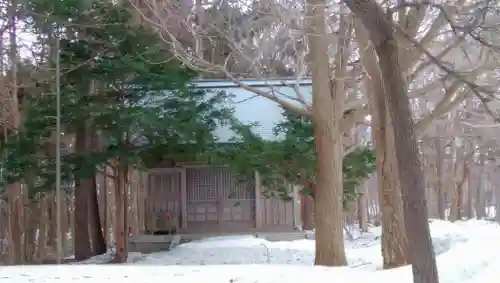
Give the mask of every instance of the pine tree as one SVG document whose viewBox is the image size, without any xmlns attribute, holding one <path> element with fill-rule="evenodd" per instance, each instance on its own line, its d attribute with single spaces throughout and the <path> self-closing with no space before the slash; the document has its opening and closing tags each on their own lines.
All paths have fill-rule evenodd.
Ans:
<svg viewBox="0 0 500 283">
<path fill-rule="evenodd" d="M 155 34 L 134 24 L 129 10 L 110 1 L 68 0 L 59 1 L 33 0 L 30 7 L 41 18 L 34 18 L 37 24 L 49 22 L 58 27 L 61 39 L 60 43 L 62 124 L 65 136 L 74 135 L 76 139 L 74 148 L 67 148 L 62 155 L 62 170 L 65 181 L 75 181 L 76 215 L 75 248 L 78 260 L 91 256 L 88 235 L 88 202 L 95 187 L 95 175 L 102 166 L 112 165 L 115 170 L 117 203 L 117 261 L 124 262 L 127 255 L 126 245 L 127 241 L 125 210 L 126 205 L 125 186 L 129 168 L 150 166 L 167 154 L 184 154 L 192 156 L 207 150 L 216 139 L 213 132 L 231 113 L 221 105 L 226 96 L 220 94 L 207 97 L 204 92 L 193 89 L 189 83 L 196 74 L 185 68 L 170 56 Z M 7 172 L 4 179 L 6 183 L 25 179 L 27 171 L 39 177 L 33 194 L 53 189 L 55 181 L 55 160 L 52 154 L 40 154 L 39 148 L 50 148 L 55 126 L 55 103 L 54 88 L 55 74 L 51 74 L 46 86 L 39 87 L 41 94 L 26 98 L 25 117 L 21 130 L 18 135 L 2 145 L 4 165 Z"/>
</svg>

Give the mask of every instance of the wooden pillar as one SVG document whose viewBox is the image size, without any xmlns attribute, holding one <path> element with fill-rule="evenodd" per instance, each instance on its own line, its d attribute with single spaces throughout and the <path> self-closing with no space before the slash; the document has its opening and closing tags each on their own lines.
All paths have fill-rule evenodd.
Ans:
<svg viewBox="0 0 500 283">
<path fill-rule="evenodd" d="M 294 184 L 290 184 L 292 192 L 293 210 L 293 223 L 294 229 L 297 227 L 302 227 L 301 206 L 300 195 L 299 191 L 300 187 Z"/>
<path fill-rule="evenodd" d="M 254 171 L 255 187 L 255 228 L 257 229 L 261 229 L 262 227 L 262 201 L 261 197 L 262 185 L 260 175 L 258 171 Z"/>
<path fill-rule="evenodd" d="M 186 170 L 188 170 L 184 167 L 183 169 L 182 167 L 180 172 L 181 178 L 181 228 L 183 228 L 183 229 L 187 228 L 187 197 L 186 176 Z"/>
</svg>

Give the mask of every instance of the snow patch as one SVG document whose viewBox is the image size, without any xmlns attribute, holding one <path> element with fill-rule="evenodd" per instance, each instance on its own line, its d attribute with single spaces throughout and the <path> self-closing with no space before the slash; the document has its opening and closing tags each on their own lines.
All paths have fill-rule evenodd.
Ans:
<svg viewBox="0 0 500 283">
<path fill-rule="evenodd" d="M 314 240 L 304 240 L 272 242 L 250 236 L 214 237 L 180 245 L 172 251 L 148 254 L 131 253 L 127 265 L 99 264 L 109 262 L 112 258 L 112 253 L 93 258 L 86 261 L 70 265 L 50 266 L 30 266 L 0 267 L 0 282 L 25 283 L 29 282 L 52 283 L 80 282 L 149 283 L 155 280 L 178 283 L 202 282 L 219 283 L 235 282 L 242 283 L 290 283 L 322 281 L 326 278 L 335 278 L 335 281 L 352 283 L 373 281 L 409 283 L 413 280 L 410 266 L 381 271 L 382 262 L 380 240 L 380 227 L 375 227 L 368 233 L 357 235 L 353 241 L 346 241 L 346 250 L 349 267 L 333 268 L 312 266 L 314 257 Z M 497 279 L 500 266 L 500 240 L 500 226 L 490 221 L 471 220 L 452 223 L 438 220 L 430 220 L 431 233 L 437 256 L 437 261 L 441 283 L 476 283 L 493 282 Z"/>
</svg>

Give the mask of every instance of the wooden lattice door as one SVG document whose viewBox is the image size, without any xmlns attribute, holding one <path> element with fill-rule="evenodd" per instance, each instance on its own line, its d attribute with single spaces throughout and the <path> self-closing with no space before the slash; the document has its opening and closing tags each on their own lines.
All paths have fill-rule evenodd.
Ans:
<svg viewBox="0 0 500 283">
<path fill-rule="evenodd" d="M 186 203 L 187 207 L 187 215 L 188 229 L 195 232 L 203 232 L 220 231 L 220 210 L 219 201 L 220 197 L 215 184 L 216 183 L 215 176 L 210 168 L 187 168 L 186 173 L 186 177 L 187 199 Z"/>
<path fill-rule="evenodd" d="M 212 231 L 221 232 L 233 232 L 244 231 L 251 229 L 255 226 L 255 196 L 252 184 L 243 185 L 235 180 L 232 176 L 231 172 L 226 168 L 207 168 L 188 168 L 186 173 L 187 197 L 187 217 L 189 229 L 194 229 L 198 232 L 208 232 Z"/>
</svg>

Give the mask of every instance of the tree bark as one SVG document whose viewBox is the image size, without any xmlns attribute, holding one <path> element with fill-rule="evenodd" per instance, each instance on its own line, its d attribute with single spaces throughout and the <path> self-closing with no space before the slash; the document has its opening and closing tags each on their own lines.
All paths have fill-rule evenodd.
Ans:
<svg viewBox="0 0 500 283">
<path fill-rule="evenodd" d="M 487 176 L 484 171 L 486 160 L 486 156 L 482 156 L 480 166 L 483 167 L 479 170 L 482 170 L 475 176 L 479 175 L 479 179 L 475 187 L 476 187 L 477 191 L 476 192 L 476 200 L 475 205 L 476 215 L 478 219 L 483 219 L 487 217 L 486 209 L 485 190 L 487 180 Z"/>
<path fill-rule="evenodd" d="M 476 211 L 474 208 L 474 203 L 475 201 L 477 206 L 477 198 L 476 198 L 478 187 L 480 184 L 481 180 L 477 180 L 475 174 L 472 174 L 471 178 L 468 179 L 467 184 L 465 187 L 467 191 L 467 198 L 465 199 L 467 212 L 466 210 L 467 219 L 471 219 L 474 218 Z"/>
<path fill-rule="evenodd" d="M 308 0 L 306 7 L 309 45 L 312 64 L 313 127 L 316 147 L 316 169 L 315 213 L 316 243 L 315 265 L 338 266 L 347 264 L 344 247 L 343 230 L 343 207 L 342 203 L 343 193 L 343 177 L 342 170 L 343 146 L 340 126 L 343 115 L 343 102 L 345 93 L 337 91 L 343 84 L 342 79 L 332 84 L 330 77 L 330 69 L 328 49 L 328 39 L 325 22 L 326 16 L 325 10 L 326 0 Z M 338 67 L 344 67 L 343 62 L 337 60 Z"/>
<path fill-rule="evenodd" d="M 410 248 L 409 252 L 414 276 L 414 283 L 427 283 L 438 282 L 437 266 L 428 224 L 427 205 L 425 197 L 425 184 L 423 172 L 419 158 L 419 154 L 411 111 L 406 89 L 399 66 L 398 60 L 397 43 L 394 38 L 388 38 L 376 47 L 377 52 L 386 88 L 386 95 L 392 120 L 395 142 L 395 151 L 398 162 L 399 176 L 403 197 L 404 211 L 408 240 Z"/>
<path fill-rule="evenodd" d="M 39 220 L 38 242 L 36 256 L 37 259 L 40 260 L 45 258 L 46 252 L 48 221 L 47 208 L 47 200 L 44 198 L 40 198 L 39 203 L 39 210 L 40 212 L 38 222 Z"/>
<path fill-rule="evenodd" d="M 428 216 L 431 218 L 436 219 L 440 216 L 438 214 L 437 201 L 437 196 L 435 192 L 436 190 L 436 180 L 434 180 L 435 176 L 432 171 L 428 173 L 431 173 L 425 176 L 431 176 L 426 179 L 426 196 L 428 211 Z M 430 168 L 435 167 L 431 158 L 430 154 L 424 154 L 422 157 L 422 161 L 424 165 L 424 168 Z M 428 147 L 428 143 L 423 139 L 423 147 Z"/>
<path fill-rule="evenodd" d="M 303 194 L 301 202 L 302 224 L 302 229 L 305 230 L 313 230 L 314 228 L 314 223 L 313 219 L 314 213 L 314 199 L 311 197 Z"/>
<path fill-rule="evenodd" d="M 39 207 L 36 201 L 28 202 L 28 207 L 27 212 L 25 216 L 26 220 L 26 231 L 24 239 L 25 257 L 25 262 L 33 262 L 35 258 L 35 254 L 36 246 L 35 248 L 36 238 L 36 233 L 38 226 L 37 226 L 40 216 L 40 212 Z"/>
<path fill-rule="evenodd" d="M 467 183 L 470 171 L 469 167 L 467 163 L 466 159 L 464 159 L 461 171 L 462 173 L 460 181 L 457 183 L 453 189 L 452 196 L 452 202 L 450 210 L 450 220 L 453 221 L 461 220 L 463 216 L 463 210 L 464 188 Z M 461 162 L 458 159 L 457 162 Z M 460 167 L 459 165 L 456 166 Z M 454 171 L 457 172 L 458 170 Z"/>
<path fill-rule="evenodd" d="M 497 182 L 497 184 L 494 187 L 495 205 L 495 219 L 497 223 L 500 223 L 500 187 Z M 498 176 L 497 179 L 498 181 Z"/>
<path fill-rule="evenodd" d="M 12 184 L 8 185 L 6 189 L 8 198 L 9 216 L 9 221 L 8 225 L 9 229 L 9 258 L 12 264 L 24 264 L 23 225 L 23 216 L 24 212 L 21 182 Z M 8 10 L 9 39 L 10 39 L 9 57 L 11 64 L 10 76 L 9 99 L 10 103 L 7 107 L 10 111 L 10 117 L 7 119 L 10 124 L 7 128 L 12 133 L 17 133 L 21 124 L 21 119 L 19 110 L 18 91 L 18 80 L 17 76 L 18 58 L 17 33 L 17 20 L 18 4 L 16 0 L 11 0 Z"/>
<path fill-rule="evenodd" d="M 89 201 L 91 192 L 95 184 L 93 179 L 91 177 L 87 178 L 82 178 L 75 174 L 75 191 L 74 196 L 75 200 L 74 223 L 74 246 L 75 260 L 79 261 L 87 259 L 92 256 L 92 252 L 90 244 L 89 225 Z M 90 135 L 87 124 L 83 123 L 77 130 L 75 136 L 75 154 L 83 154 L 90 150 Z M 79 169 L 83 167 L 83 160 L 80 159 L 81 166 L 77 167 Z"/>
<path fill-rule="evenodd" d="M 403 207 L 400 187 L 397 175 L 397 161 L 394 152 L 388 149 L 394 148 L 394 137 L 385 97 L 384 88 L 382 84 L 382 78 L 377 64 L 375 51 L 372 46 L 368 43 L 368 37 L 367 32 L 360 21 L 356 21 L 355 27 L 357 40 L 361 50 L 363 50 L 360 55 L 362 64 L 369 75 L 367 89 L 371 91 L 368 95 L 372 116 L 373 141 L 375 146 L 377 178 L 378 182 L 379 202 L 381 210 L 382 233 L 381 237 L 382 243 L 383 267 L 387 269 L 404 265 L 408 263 L 407 248 L 407 240 L 403 215 Z"/>
<path fill-rule="evenodd" d="M 383 265 L 384 269 L 388 269 L 397 267 L 408 264 L 407 247 L 408 246 L 403 211 L 403 206 L 400 186 L 397 174 L 398 170 L 396 155 L 390 149 L 394 148 L 394 132 L 390 123 L 385 102 L 385 96 L 383 93 L 375 94 L 377 104 L 373 107 L 379 109 L 373 111 L 374 115 L 372 115 L 374 131 L 373 136 L 376 154 L 376 164 L 378 176 L 378 182 L 381 211 L 382 233 L 381 237 L 382 243 Z"/>
<path fill-rule="evenodd" d="M 359 229 L 363 232 L 368 232 L 368 211 L 367 207 L 366 190 L 366 185 L 364 185 L 366 191 L 362 193 L 358 196 L 357 201 L 357 216 L 359 227 Z"/>
<path fill-rule="evenodd" d="M 93 179 L 93 184 L 89 199 L 89 226 L 90 234 L 91 250 L 93 256 L 107 253 L 107 249 L 103 234 L 103 231 L 100 218 L 99 211 L 97 189 L 96 182 L 94 173 Z"/>
<path fill-rule="evenodd" d="M 103 254 L 107 252 L 107 248 L 105 240 L 103 235 L 103 231 L 100 218 L 98 197 L 96 179 L 96 172 L 95 170 L 92 177 L 93 181 L 92 185 L 92 189 L 89 195 L 89 222 L 90 238 L 92 254 L 93 256 Z M 91 146 L 93 150 L 100 150 L 100 146 L 98 133 L 93 132 L 91 139 Z"/>
<path fill-rule="evenodd" d="M 439 138 L 435 139 L 436 159 L 437 188 L 434 189 L 437 195 L 437 206 L 439 218 L 442 220 L 446 220 L 446 211 L 445 192 L 445 188 L 443 184 L 443 158 L 444 158 L 442 142 Z"/>
<path fill-rule="evenodd" d="M 475 187 L 476 191 L 475 190 L 476 195 L 475 202 L 475 207 L 476 215 L 477 219 L 482 219 L 486 218 L 487 214 L 486 211 L 484 195 L 484 191 L 485 181 L 481 179 Z"/>
<path fill-rule="evenodd" d="M 116 241 L 116 252 L 114 262 L 119 263 L 126 263 L 128 256 L 128 243 L 127 206 L 127 195 L 126 186 L 127 182 L 128 168 L 126 164 L 125 165 L 121 159 L 122 158 L 118 158 L 117 163 L 115 170 L 115 176 L 116 180 L 115 185 L 115 205 L 116 213 L 115 215 L 116 219 L 115 232 L 114 230 Z"/>
<path fill-rule="evenodd" d="M 52 249 L 56 249 L 57 240 L 57 236 L 56 213 L 57 212 L 56 205 L 56 200 L 55 195 L 54 193 L 50 193 L 50 194 L 46 196 L 49 200 L 48 212 L 49 218 L 49 222 L 48 239 L 49 243 L 48 244 Z"/>
<path fill-rule="evenodd" d="M 423 170 L 420 162 L 414 123 L 412 117 L 406 86 L 399 63 L 398 44 L 395 37 L 392 20 L 374 0 L 344 0 L 353 13 L 362 21 L 369 34 L 379 59 L 379 65 L 382 76 L 394 132 L 395 152 L 398 163 L 398 172 L 403 198 L 404 215 L 406 224 L 410 259 L 415 283 L 432 283 L 439 282 L 435 256 L 430 235 L 425 194 L 425 184 Z"/>
</svg>

